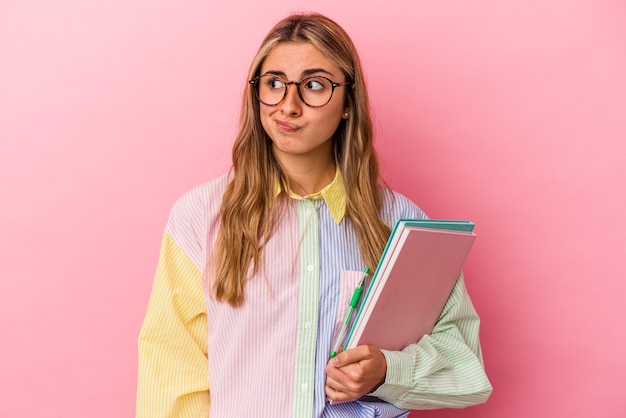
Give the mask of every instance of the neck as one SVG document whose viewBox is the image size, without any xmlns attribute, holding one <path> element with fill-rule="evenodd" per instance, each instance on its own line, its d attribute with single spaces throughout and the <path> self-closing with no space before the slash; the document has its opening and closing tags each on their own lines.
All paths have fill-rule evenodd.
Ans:
<svg viewBox="0 0 626 418">
<path fill-rule="evenodd" d="M 303 161 L 296 158 L 286 160 L 282 159 L 279 163 L 289 180 L 290 187 L 293 192 L 301 196 L 312 194 L 320 191 L 333 181 L 336 173 L 336 166 L 334 158 L 326 159 L 319 161 L 313 161 L 309 160 Z"/>
</svg>

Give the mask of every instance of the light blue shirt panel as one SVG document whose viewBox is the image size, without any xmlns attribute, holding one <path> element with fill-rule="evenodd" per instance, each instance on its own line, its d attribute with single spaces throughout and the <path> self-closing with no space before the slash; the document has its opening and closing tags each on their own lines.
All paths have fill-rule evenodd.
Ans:
<svg viewBox="0 0 626 418">
<path fill-rule="evenodd" d="M 316 352 L 314 402 L 314 416 L 345 418 L 351 417 L 368 418 L 387 418 L 406 417 L 409 412 L 384 402 L 354 402 L 331 405 L 327 403 L 325 393 L 325 368 L 331 348 L 334 326 L 337 321 L 338 301 L 340 290 L 340 277 L 342 271 L 362 271 L 364 266 L 353 227 L 345 217 L 340 224 L 336 223 L 324 201 L 316 200 L 317 206 L 320 240 L 320 290 L 318 336 Z M 398 218 L 426 218 L 424 212 L 412 202 L 402 195 L 386 190 L 382 217 L 392 228 Z"/>
</svg>

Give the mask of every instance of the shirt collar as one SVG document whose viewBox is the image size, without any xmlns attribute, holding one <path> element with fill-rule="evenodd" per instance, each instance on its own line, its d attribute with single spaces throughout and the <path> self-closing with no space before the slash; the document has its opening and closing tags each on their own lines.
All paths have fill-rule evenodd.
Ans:
<svg viewBox="0 0 626 418">
<path fill-rule="evenodd" d="M 323 199 L 330 211 L 333 218 L 337 224 L 340 224 L 345 215 L 346 207 L 346 199 L 343 178 L 338 168 L 337 169 L 333 181 L 320 191 L 306 196 L 302 196 L 298 195 L 288 188 L 287 185 L 280 181 L 277 181 L 276 188 L 276 195 L 285 190 L 290 197 L 296 199 L 305 199 L 312 200 Z"/>
</svg>

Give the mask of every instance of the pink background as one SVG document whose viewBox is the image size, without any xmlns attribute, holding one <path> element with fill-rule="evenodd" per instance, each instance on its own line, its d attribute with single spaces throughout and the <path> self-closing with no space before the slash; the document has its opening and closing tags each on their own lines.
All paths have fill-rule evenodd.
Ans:
<svg viewBox="0 0 626 418">
<path fill-rule="evenodd" d="M 392 186 L 418 202 L 432 218 L 472 218 L 480 237 L 465 267 L 469 290 L 483 319 L 482 336 L 485 363 L 495 390 L 488 404 L 459 411 L 446 410 L 411 414 L 426 417 L 622 417 L 626 408 L 626 331 L 624 316 L 626 242 L 624 238 L 626 104 L 626 3 L 617 0 L 509 1 L 381 1 L 358 2 L 271 0 L 260 2 L 165 1 L 3 0 L 0 4 L 0 284 L 0 417 L 133 417 L 136 379 L 136 340 L 151 287 L 163 228 L 172 203 L 186 190 L 227 170 L 248 64 L 267 30 L 290 11 L 314 9 L 333 17 L 348 30 L 360 50 L 370 85 L 384 175 Z"/>
</svg>

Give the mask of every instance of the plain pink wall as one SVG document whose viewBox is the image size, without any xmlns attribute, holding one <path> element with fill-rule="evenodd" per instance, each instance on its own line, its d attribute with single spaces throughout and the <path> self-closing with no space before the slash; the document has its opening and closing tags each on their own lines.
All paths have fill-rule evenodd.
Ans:
<svg viewBox="0 0 626 418">
<path fill-rule="evenodd" d="M 360 50 L 369 81 L 384 175 L 390 184 L 419 203 L 434 218 L 470 218 L 477 223 L 478 241 L 465 267 L 469 289 L 482 319 L 483 356 L 495 390 L 488 404 L 459 411 L 445 410 L 411 414 L 426 417 L 622 417 L 626 408 L 626 338 L 624 316 L 626 242 L 621 224 L 626 206 L 624 158 L 626 134 L 626 3 L 615 0 L 525 2 L 486 0 L 357 2 L 268 0 L 263 2 L 156 1 L 6 0 L 0 3 L 0 272 L 0 325 L 3 332 L 0 348 L 0 417 L 133 417 L 136 377 L 136 340 L 151 287 L 162 232 L 171 204 L 186 190 L 226 170 L 248 65 L 266 30 L 290 11 L 312 9 L 328 14 L 348 30 Z"/>
</svg>

